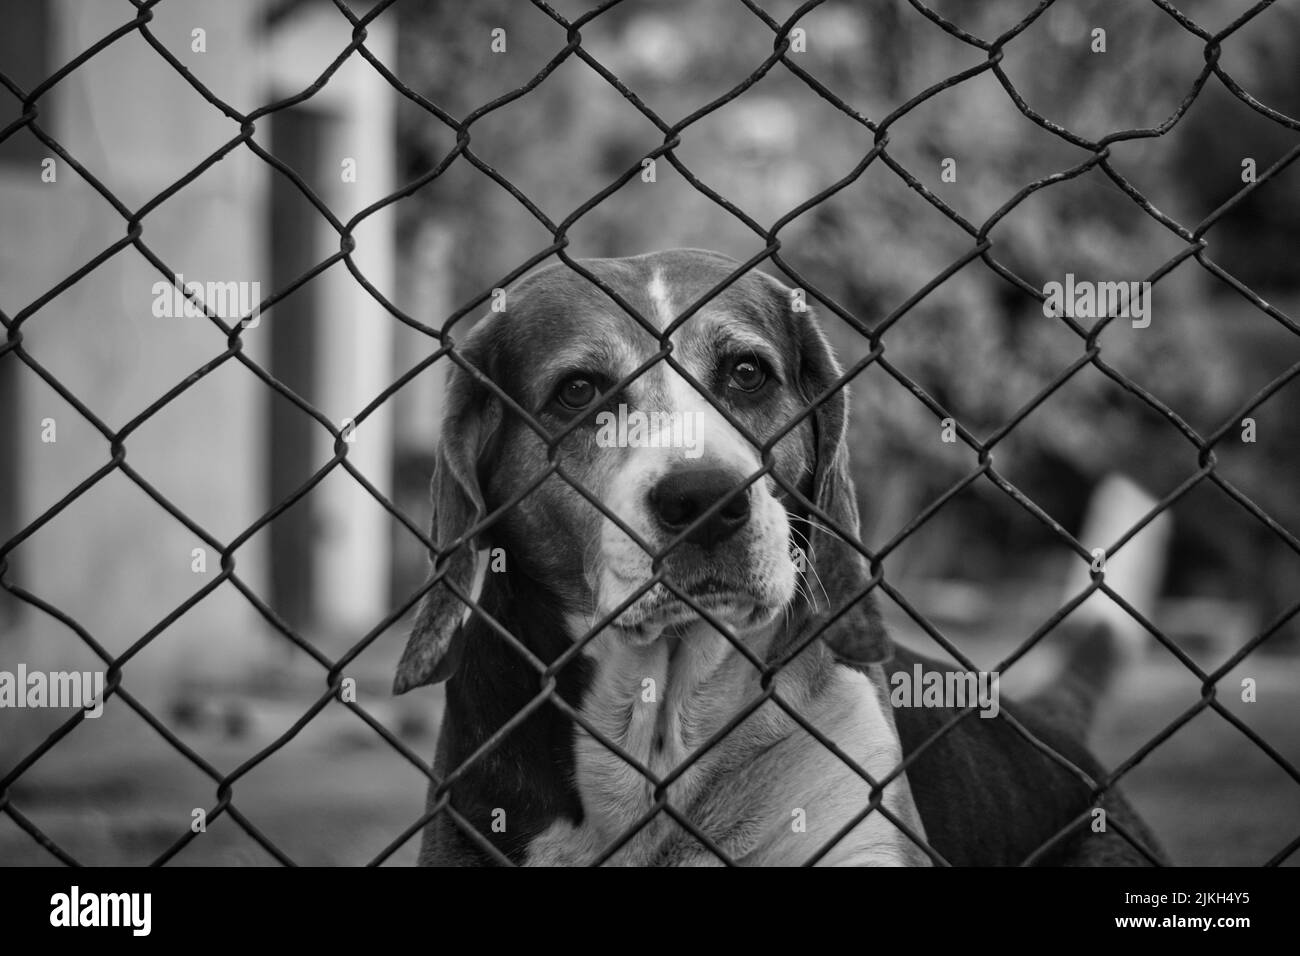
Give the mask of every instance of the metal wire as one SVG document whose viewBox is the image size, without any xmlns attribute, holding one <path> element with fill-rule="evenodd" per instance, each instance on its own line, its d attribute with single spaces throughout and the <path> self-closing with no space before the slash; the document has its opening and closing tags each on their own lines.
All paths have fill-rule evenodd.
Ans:
<svg viewBox="0 0 1300 956">
<path fill-rule="evenodd" d="M 1274 2 L 1261 1 L 1213 34 L 1165 0 L 1150 0 L 1184 31 L 1202 41 L 1205 65 L 1174 112 L 1158 127 L 1118 130 L 1091 141 L 1034 112 L 1001 67 L 1005 49 L 1055 3 L 1045 0 L 1002 35 L 987 41 L 966 32 L 917 0 L 908 4 L 938 30 L 987 55 L 982 63 L 935 83 L 876 122 L 862 115 L 789 57 L 791 30 L 824 0 L 808 0 L 781 23 L 752 0 L 740 2 L 772 32 L 772 51 L 742 82 L 673 124 L 663 119 L 582 45 L 581 29 L 622 0 L 609 0 L 571 21 L 542 0 L 530 2 L 566 31 L 566 43 L 530 81 L 457 119 L 406 84 L 366 47 L 367 26 L 396 2 L 383 0 L 360 16 L 343 0 L 332 0 L 352 28 L 351 41 L 308 88 L 245 114 L 220 99 L 177 60 L 149 29 L 158 0 L 130 0 L 137 14 L 28 91 L 0 72 L 0 83 L 22 102 L 22 115 L 0 131 L 0 143 L 25 127 L 91 185 L 124 219 L 125 235 L 27 306 L 0 319 L 6 333 L 0 361 L 20 362 L 37 374 L 109 442 L 109 460 L 0 547 L 0 588 L 71 629 L 106 666 L 105 700 L 117 697 L 217 786 L 209 821 L 226 814 L 276 860 L 288 866 L 294 862 L 234 805 L 235 783 L 290 742 L 338 693 L 347 667 L 440 581 L 480 614 L 538 676 L 537 693 L 524 708 L 443 778 L 357 702 L 342 703 L 434 784 L 429 807 L 370 862 L 381 864 L 442 813 L 495 862 L 511 861 L 451 805 L 450 788 L 538 709 L 549 703 L 638 771 L 652 786 L 653 804 L 639 820 L 601 853 L 596 863 L 606 862 L 661 813 L 670 817 L 725 864 L 735 863 L 666 798 L 669 785 L 759 707 L 770 701 L 871 786 L 868 804 L 807 861 L 814 864 L 869 813 L 881 813 L 939 865 L 945 859 L 882 804 L 882 790 L 978 705 L 971 705 L 924 741 L 885 778 L 874 779 L 776 693 L 775 675 L 857 599 L 878 588 L 966 669 L 973 663 L 884 578 L 884 559 L 953 497 L 981 478 L 988 480 L 1088 563 L 1093 554 L 994 467 L 992 449 L 1052 394 L 1086 366 L 1092 366 L 1167 420 L 1195 451 L 1193 473 L 1105 551 L 1112 558 L 1136 533 L 1204 481 L 1218 486 L 1299 556 L 1300 541 L 1216 470 L 1215 447 L 1237 423 L 1300 373 L 1300 363 L 1270 381 L 1206 437 L 1173 410 L 1102 358 L 1101 336 L 1113 315 L 1087 329 L 1065 314 L 1054 317 L 1080 339 L 1080 356 L 983 442 L 958 423 L 955 434 L 977 455 L 977 467 L 946 491 L 878 551 L 869 550 L 773 472 L 773 445 L 866 367 L 875 364 L 941 419 L 957 418 L 885 357 L 884 334 L 957 271 L 977 259 L 1001 280 L 1042 302 L 1046 296 L 996 257 L 993 228 L 1033 193 L 1093 169 L 1099 169 L 1145 213 L 1182 242 L 1182 249 L 1148 276 L 1153 285 L 1188 258 L 1296 336 L 1300 325 L 1209 259 L 1205 234 L 1239 203 L 1300 157 L 1298 145 L 1194 227 L 1185 226 L 1159 210 L 1109 162 L 1112 143 L 1163 136 L 1176 126 L 1212 76 L 1248 107 L 1289 130 L 1300 131 L 1300 121 L 1258 102 L 1220 67 L 1222 44 Z M 663 574 L 658 551 L 653 577 L 548 667 L 439 571 L 335 661 L 288 626 L 237 574 L 236 552 L 250 538 L 341 467 L 434 555 L 439 566 L 555 473 L 649 551 L 655 553 L 556 461 L 559 443 L 578 421 L 553 435 L 459 353 L 450 331 L 492 295 L 552 255 L 587 278 L 660 343 L 657 353 L 612 388 L 619 390 L 662 360 L 709 399 L 709 392 L 674 358 L 669 336 L 711 299 L 750 269 L 766 262 L 864 337 L 871 350 L 801 414 L 761 447 L 763 466 L 748 482 L 770 475 L 801 505 L 861 553 L 872 570 L 867 586 L 780 660 L 766 664 Z M 258 304 L 250 315 L 258 315 L 339 261 L 391 317 L 437 341 L 437 348 L 351 418 L 357 426 L 408 382 L 444 358 L 466 370 L 533 429 L 548 446 L 550 465 L 527 487 L 442 551 L 348 461 L 348 442 L 330 419 L 244 354 L 241 318 L 228 325 L 188 291 L 181 291 L 226 337 L 226 349 L 190 373 L 119 430 L 113 431 L 24 345 L 23 326 L 50 301 L 130 246 L 170 280 L 176 273 L 144 239 L 147 215 L 241 145 L 286 177 L 338 234 L 340 249 Z M 661 778 L 605 736 L 557 693 L 557 676 L 611 620 L 656 584 L 662 584 L 722 633 L 759 672 L 762 692 L 680 766 Z M 228 774 L 219 772 L 124 687 L 125 665 L 198 602 L 228 580 L 274 630 L 318 662 L 326 678 L 320 696 L 284 733 Z M 203 529 L 126 462 L 127 437 L 177 397 L 229 361 L 238 362 L 334 436 L 333 458 L 226 544 Z M 76 620 L 7 578 L 9 554 L 114 470 L 120 472 L 221 556 L 220 573 L 115 657 Z M 134 32 L 211 106 L 239 124 L 239 133 L 136 210 L 130 209 L 40 125 L 41 96 L 105 49 Z M 450 315 L 440 330 L 424 325 L 385 299 L 354 262 L 355 229 L 374 213 L 418 191 L 462 158 L 511 194 L 550 234 L 552 242 Z M 764 248 L 660 330 L 568 253 L 568 232 L 581 218 L 641 173 L 641 159 L 663 157 L 693 188 L 758 235 Z M 688 129 L 780 66 L 873 136 L 873 146 L 845 176 L 765 228 L 693 173 L 675 153 Z M 455 134 L 455 145 L 433 169 L 342 222 L 294 171 L 263 148 L 255 137 L 259 120 L 312 98 L 354 54 L 367 60 L 395 91 Z M 782 255 L 779 233 L 792 220 L 852 184 L 873 164 L 881 164 L 971 238 L 971 248 L 876 325 L 870 326 L 799 273 Z M 557 223 L 471 149 L 471 129 L 481 118 L 527 95 L 570 57 L 585 62 L 661 132 L 664 141 Z M 971 223 L 928 189 L 890 153 L 890 128 L 918 105 L 986 72 L 992 73 L 1018 111 L 1042 130 L 1092 155 L 1076 166 L 1028 183 L 982 223 Z M 1107 584 L 1102 571 L 995 668 L 1003 673 L 1094 592 L 1105 593 L 1200 680 L 1201 698 L 1111 772 L 1096 780 L 1004 712 L 1001 716 L 1024 738 L 1088 787 L 1094 807 L 1128 773 L 1188 721 L 1206 709 L 1220 713 L 1300 786 L 1300 770 L 1216 700 L 1216 683 L 1300 611 L 1294 603 L 1215 670 L 1208 673 Z M 79 710 L 0 779 L 0 810 L 57 859 L 72 866 L 79 863 L 24 814 L 13 800 L 12 785 L 85 719 Z M 1025 862 L 1034 863 L 1089 823 L 1089 806 L 1035 851 Z M 167 863 L 198 835 L 186 828 L 153 863 Z M 1267 861 L 1276 866 L 1300 848 L 1299 834 Z M 1158 862 L 1124 826 L 1113 828 L 1152 863 Z M 744 433 L 742 425 L 720 406 L 717 410 Z M 724 500 L 696 519 L 705 522 Z"/>
</svg>

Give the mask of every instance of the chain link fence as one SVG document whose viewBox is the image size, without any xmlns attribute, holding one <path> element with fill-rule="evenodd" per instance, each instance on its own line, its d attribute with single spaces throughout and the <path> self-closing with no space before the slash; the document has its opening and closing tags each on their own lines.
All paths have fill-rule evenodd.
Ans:
<svg viewBox="0 0 1300 956">
<path fill-rule="evenodd" d="M 658 815 L 667 815 L 727 864 L 734 863 L 667 796 L 668 786 L 750 714 L 769 701 L 841 759 L 850 760 L 776 692 L 773 676 L 846 608 L 839 608 L 783 660 L 764 663 L 659 569 L 629 599 L 548 666 L 507 631 L 500 635 L 537 674 L 537 695 L 467 760 L 441 778 L 389 728 L 355 701 L 340 700 L 346 669 L 433 588 L 444 584 L 469 606 L 474 601 L 445 577 L 448 558 L 554 474 L 570 484 L 611 521 L 622 522 L 555 461 L 559 443 L 580 421 L 553 435 L 457 352 L 453 331 L 490 299 L 491 287 L 447 316 L 440 329 L 422 323 L 387 300 L 354 263 L 355 231 L 369 216 L 414 194 L 457 162 L 470 164 L 505 190 L 550 234 L 552 240 L 494 285 L 504 287 L 553 256 L 596 286 L 661 344 L 652 359 L 613 386 L 622 389 L 662 361 L 708 398 L 707 389 L 674 356 L 668 337 L 746 270 L 766 265 L 861 334 L 871 349 L 801 415 L 759 446 L 765 465 L 749 482 L 773 475 L 773 445 L 870 365 L 876 365 L 929 409 L 937 422 L 956 416 L 886 357 L 886 334 L 953 274 L 978 259 L 997 281 L 1041 302 L 1045 293 L 1000 261 L 993 229 L 1034 193 L 1097 169 L 1182 245 L 1180 251 L 1146 277 L 1153 286 L 1188 258 L 1290 333 L 1300 337 L 1300 325 L 1214 262 L 1207 237 L 1217 222 L 1300 157 L 1299 144 L 1199 223 L 1183 224 L 1155 207 L 1110 161 L 1113 144 L 1163 136 L 1175 128 L 1208 83 L 1217 82 L 1253 111 L 1294 132 L 1300 122 L 1255 99 L 1220 66 L 1221 51 L 1240 29 L 1265 12 L 1273 0 L 1257 3 L 1214 33 L 1165 0 L 1151 0 L 1172 22 L 1203 44 L 1204 65 L 1172 115 L 1155 127 L 1117 130 L 1092 141 L 1036 113 L 1002 68 L 1004 53 L 1056 1 L 1045 0 L 998 37 L 973 36 L 917 0 L 907 0 L 915 15 L 985 57 L 978 65 L 946 77 L 875 120 L 863 115 L 801 66 L 793 51 L 802 18 L 823 0 L 809 0 L 782 21 L 751 0 L 740 1 L 771 32 L 772 52 L 742 82 L 678 120 L 663 118 L 583 45 L 582 29 L 620 1 L 610 0 L 572 21 L 541 0 L 532 4 L 566 32 L 567 41 L 530 81 L 458 119 L 408 85 L 366 47 L 367 27 L 396 1 L 381 0 L 362 15 L 336 0 L 337 13 L 351 24 L 352 39 L 313 83 L 295 94 L 244 114 L 212 93 L 150 30 L 158 0 L 130 0 L 137 13 L 40 83 L 25 90 L 0 71 L 0 83 L 22 103 L 22 115 L 0 131 L 0 143 L 26 129 L 96 190 L 120 214 L 126 234 L 27 306 L 0 314 L 5 333 L 0 362 L 21 363 L 67 401 L 109 443 L 110 457 L 63 498 L 0 545 L 0 584 L 14 597 L 73 631 L 106 667 L 105 699 L 133 711 L 216 786 L 208 820 L 226 815 L 282 865 L 295 862 L 235 805 L 239 781 L 282 749 L 331 702 L 341 702 L 434 785 L 430 806 L 373 859 L 385 862 L 441 813 L 493 859 L 511 861 L 452 804 L 452 787 L 540 707 L 554 706 L 636 769 L 653 789 L 654 803 L 642 819 L 603 851 L 596 863 L 608 861 Z M 427 336 L 431 353 L 351 416 L 358 427 L 407 383 L 440 361 L 464 367 L 537 432 L 551 453 L 551 465 L 520 493 L 443 551 L 354 466 L 344 430 L 245 354 L 242 321 L 227 321 L 182 290 L 225 337 L 226 349 L 160 396 L 121 429 L 110 428 L 24 344 L 24 329 L 50 302 L 117 253 L 132 248 L 170 282 L 177 273 L 149 242 L 149 214 L 234 150 L 246 148 L 289 180 L 338 235 L 338 250 L 256 305 L 262 313 L 340 261 L 392 318 Z M 571 58 L 589 66 L 662 134 L 662 144 L 641 158 L 669 163 L 701 196 L 752 231 L 764 247 L 725 281 L 683 311 L 662 331 L 568 253 L 569 232 L 583 216 L 641 174 L 641 159 L 558 222 L 471 148 L 475 123 L 528 94 Z M 658 583 L 713 624 L 761 675 L 762 692 L 678 769 L 659 777 L 609 740 L 557 692 L 557 676 L 611 620 Z M 210 535 L 126 460 L 131 435 L 183 392 L 227 362 L 237 363 L 318 423 L 334 440 L 334 456 L 289 495 L 228 542 Z M 325 681 L 317 700 L 279 737 L 227 774 L 211 764 L 129 691 L 130 663 L 206 595 L 224 585 L 237 589 L 276 632 L 317 662 Z M 438 572 L 335 660 L 283 621 L 239 575 L 238 549 L 338 469 L 346 472 L 435 556 Z M 111 654 L 81 623 L 10 578 L 9 554 L 114 471 L 123 475 L 221 557 L 220 572 L 120 654 Z M 211 107 L 239 124 L 239 133 L 140 207 L 131 209 L 42 126 L 42 100 L 59 82 L 130 33 L 139 35 Z M 693 126 L 776 69 L 789 71 L 825 102 L 870 133 L 874 144 L 838 181 L 765 226 L 695 175 L 676 153 Z M 362 57 L 400 95 L 455 135 L 455 146 L 434 168 L 343 222 L 296 172 L 258 143 L 259 124 L 276 113 L 311 99 L 349 58 Z M 872 164 L 886 167 L 970 240 L 967 252 L 889 314 L 871 324 L 810 282 L 782 254 L 781 232 L 791 221 L 854 183 Z M 889 555 L 958 493 L 975 482 L 989 481 L 1088 564 L 1094 553 L 998 471 L 993 452 L 1006 436 L 1077 373 L 1091 366 L 1162 417 L 1186 440 L 1187 478 L 1104 552 L 1110 556 L 1202 482 L 1217 486 L 1298 556 L 1300 541 L 1216 470 L 1215 447 L 1248 415 L 1300 374 L 1298 363 L 1261 388 L 1216 428 L 1205 435 L 1103 357 L 1103 336 L 1114 314 L 1089 327 L 1062 313 L 1044 321 L 1061 322 L 1078 340 L 1078 358 L 986 439 L 957 424 L 956 433 L 978 465 L 875 552 L 838 526 L 835 531 L 868 561 L 873 577 L 855 601 L 875 590 L 885 593 L 965 669 L 976 670 L 971 660 L 910 604 L 885 576 Z M 1089 155 L 1076 166 L 1029 182 L 983 222 L 968 221 L 890 154 L 892 126 L 919 105 L 983 73 L 991 73 L 1024 119 Z M 996 670 L 1007 669 L 1096 591 L 1115 601 L 1198 680 L 1201 697 L 1106 776 L 1094 780 L 1004 712 L 1003 718 L 1085 784 L 1094 801 L 1026 862 L 1033 862 L 1088 825 L 1091 807 L 1182 726 L 1209 709 L 1233 725 L 1300 786 L 1300 770 L 1216 699 L 1217 682 L 1300 612 L 1295 602 L 1214 670 L 1204 669 L 1094 571 L 1089 584 L 1023 642 Z M 74 866 L 78 861 L 38 826 L 14 798 L 14 785 L 44 756 L 75 732 L 86 715 L 78 711 L 0 778 L 0 810 L 57 860 Z M 973 704 L 880 780 L 853 766 L 871 788 L 871 799 L 839 833 L 807 860 L 814 864 L 871 812 L 887 816 L 939 864 L 946 861 L 882 804 L 883 788 L 951 727 L 978 707 Z M 186 829 L 154 862 L 166 864 L 199 835 Z M 822 523 L 833 519 L 782 481 L 783 489 Z M 1298 834 L 1267 862 L 1280 865 L 1300 847 Z M 1148 850 L 1118 825 L 1118 831 L 1154 864 Z M 725 504 L 724 498 L 697 520 L 697 526 Z"/>
</svg>

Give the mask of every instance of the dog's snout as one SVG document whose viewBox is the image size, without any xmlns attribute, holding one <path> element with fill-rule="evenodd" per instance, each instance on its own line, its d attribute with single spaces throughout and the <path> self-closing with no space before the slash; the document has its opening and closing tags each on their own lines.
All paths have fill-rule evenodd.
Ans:
<svg viewBox="0 0 1300 956">
<path fill-rule="evenodd" d="M 658 481 L 649 492 L 650 509 L 658 521 L 670 533 L 678 533 L 692 524 L 721 499 L 728 498 L 725 504 L 707 519 L 695 525 L 686 537 L 687 541 L 707 548 L 727 540 L 748 521 L 750 513 L 750 487 L 737 491 L 745 476 L 728 470 L 713 469 L 683 469 L 672 472 Z"/>
</svg>

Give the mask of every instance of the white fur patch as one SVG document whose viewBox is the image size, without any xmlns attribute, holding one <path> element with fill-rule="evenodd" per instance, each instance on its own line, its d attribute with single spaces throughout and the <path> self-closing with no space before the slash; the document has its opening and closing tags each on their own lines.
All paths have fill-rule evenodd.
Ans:
<svg viewBox="0 0 1300 956">
<path fill-rule="evenodd" d="M 481 599 L 489 563 L 488 552 L 484 550 L 477 550 L 474 555 L 475 565 L 474 577 L 472 583 L 470 597 L 474 603 L 478 604 Z M 473 612 L 469 605 L 466 605 L 461 616 L 460 625 L 463 626 L 469 619 Z"/>
<path fill-rule="evenodd" d="M 758 452 L 686 379 L 671 369 L 664 370 L 668 409 L 673 416 L 691 415 L 696 424 L 695 445 L 699 452 L 663 447 L 639 447 L 630 449 L 618 472 L 611 481 L 604 505 L 651 546 L 665 541 L 646 505 L 649 489 L 672 468 L 696 463 L 724 467 L 743 477 L 758 471 L 762 463 Z M 785 606 L 793 596 L 797 578 L 789 553 L 789 524 L 783 505 L 772 495 L 768 481 L 757 481 L 750 486 L 751 514 L 747 528 L 737 537 L 737 544 L 748 548 L 744 556 L 734 551 L 726 560 L 741 560 L 753 591 L 766 596 L 771 606 Z M 651 576 L 651 556 L 615 523 L 607 519 L 602 522 L 599 556 L 592 582 L 600 615 L 609 614 Z M 637 615 L 631 612 L 622 624 Z"/>
<path fill-rule="evenodd" d="M 756 865 L 788 865 L 809 860 L 869 804 L 870 786 L 850 765 L 800 727 L 783 746 L 794 752 L 767 790 L 768 804 L 785 813 L 774 825 L 775 836 L 747 860 Z M 902 747 L 869 678 L 859 671 L 837 665 L 831 687 L 800 711 L 807 721 L 874 779 L 881 780 L 902 762 Z M 864 817 L 818 861 L 818 865 L 859 866 L 902 866 L 929 865 L 928 857 L 890 821 L 877 811 Z M 922 839 L 925 833 L 904 774 L 884 788 L 883 804 Z M 802 830 L 792 825 L 795 818 L 802 820 Z"/>
<path fill-rule="evenodd" d="M 661 272 L 656 269 L 653 273 L 647 289 L 650 300 L 654 308 L 654 317 L 658 326 L 661 330 L 669 325 L 673 320 L 675 315 L 670 292 Z"/>
</svg>

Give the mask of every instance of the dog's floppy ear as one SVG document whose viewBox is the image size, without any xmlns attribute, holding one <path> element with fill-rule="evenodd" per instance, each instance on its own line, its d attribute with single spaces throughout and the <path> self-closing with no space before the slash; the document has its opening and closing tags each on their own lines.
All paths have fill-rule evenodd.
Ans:
<svg viewBox="0 0 1300 956">
<path fill-rule="evenodd" d="M 432 481 L 433 516 L 430 537 L 440 552 L 485 518 L 487 511 L 478 476 L 479 463 L 501 419 L 501 406 L 484 387 L 460 366 L 452 364 L 446 391 L 447 404 L 435 457 Z M 450 580 L 464 593 L 473 597 L 477 574 L 481 576 L 477 554 L 482 542 L 466 541 L 430 571 L 434 576 L 445 568 L 445 576 L 422 598 L 409 639 L 397 668 L 393 688 L 398 695 L 419 686 L 444 681 L 455 672 L 461 652 L 461 625 L 470 610 L 443 582 Z M 481 360 L 486 351 L 474 344 L 482 341 L 485 330 L 477 329 L 459 351 L 469 364 L 486 372 Z"/>
<path fill-rule="evenodd" d="M 848 419 L 848 386 L 844 384 L 822 402 L 813 414 L 814 440 L 814 468 L 810 500 L 830 521 L 810 513 L 813 525 L 807 529 L 810 546 L 806 590 L 815 600 L 813 627 L 851 603 L 847 611 L 821 633 L 838 659 L 850 664 L 868 664 L 890 659 L 893 648 L 881 621 L 874 590 L 854 600 L 871 580 L 868 562 L 856 548 L 818 525 L 837 529 L 853 541 L 860 541 L 860 517 L 855 488 L 850 471 L 846 438 Z M 792 309 L 790 291 L 775 283 L 783 292 L 783 303 L 798 346 L 798 375 L 802 393 L 809 403 L 821 398 L 844 374 L 809 305 L 802 312 Z"/>
</svg>

